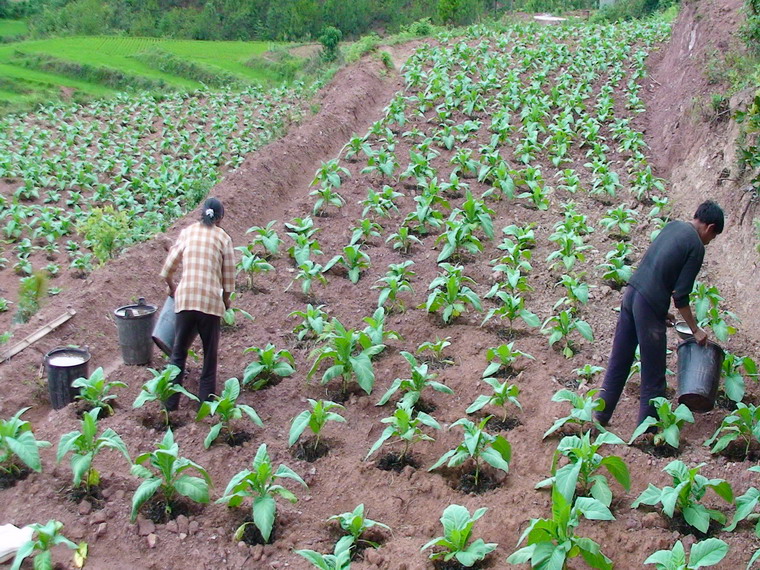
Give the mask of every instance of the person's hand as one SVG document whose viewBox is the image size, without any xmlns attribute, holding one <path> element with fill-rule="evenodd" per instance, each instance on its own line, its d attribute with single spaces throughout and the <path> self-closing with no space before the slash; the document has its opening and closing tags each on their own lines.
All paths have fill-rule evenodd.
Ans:
<svg viewBox="0 0 760 570">
<path fill-rule="evenodd" d="M 174 297 L 176 289 L 176 284 L 167 282 L 167 293 L 169 297 Z"/>
<path fill-rule="evenodd" d="M 696 332 L 694 332 L 694 337 L 697 343 L 701 346 L 705 346 L 708 340 L 708 336 L 706 332 L 702 329 L 698 328 Z"/>
<path fill-rule="evenodd" d="M 665 320 L 666 326 L 674 326 L 676 321 L 676 316 L 672 313 L 668 312 Z"/>
</svg>

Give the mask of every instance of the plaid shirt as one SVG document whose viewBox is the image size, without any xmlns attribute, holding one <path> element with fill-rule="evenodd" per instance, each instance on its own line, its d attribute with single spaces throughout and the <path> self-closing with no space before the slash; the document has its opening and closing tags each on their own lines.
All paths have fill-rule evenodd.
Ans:
<svg viewBox="0 0 760 570">
<path fill-rule="evenodd" d="M 206 226 L 199 221 L 182 230 L 177 241 L 171 249 L 161 271 L 161 277 L 165 278 L 175 271 L 180 261 L 182 262 L 182 277 L 175 291 L 175 311 L 195 310 L 212 315 L 222 316 L 225 310 L 222 292 L 233 293 L 235 281 L 234 264 L 234 254 L 231 237 L 218 226 Z"/>
</svg>

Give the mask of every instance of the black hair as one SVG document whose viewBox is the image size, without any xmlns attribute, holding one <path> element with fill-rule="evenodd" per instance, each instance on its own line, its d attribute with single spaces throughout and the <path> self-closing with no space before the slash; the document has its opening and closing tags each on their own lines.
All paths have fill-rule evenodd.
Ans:
<svg viewBox="0 0 760 570">
<path fill-rule="evenodd" d="M 207 199 L 204 203 L 201 212 L 201 221 L 204 225 L 211 226 L 224 217 L 224 208 L 220 200 L 212 197 Z"/>
<path fill-rule="evenodd" d="M 708 200 L 699 205 L 694 215 L 694 218 L 708 225 L 713 224 L 715 229 L 716 234 L 722 234 L 724 227 L 724 213 L 720 206 L 715 202 L 711 200 Z"/>
</svg>

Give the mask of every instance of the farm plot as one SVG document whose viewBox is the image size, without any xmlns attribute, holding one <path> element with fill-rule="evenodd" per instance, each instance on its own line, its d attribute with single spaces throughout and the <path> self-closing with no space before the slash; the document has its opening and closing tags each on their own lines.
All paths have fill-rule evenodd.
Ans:
<svg viewBox="0 0 760 570">
<path fill-rule="evenodd" d="M 122 436 L 127 452 L 141 463 L 127 476 L 121 455 L 97 457 L 102 495 L 78 506 L 48 491 L 51 514 L 89 543 L 93 564 L 119 553 L 125 567 L 175 567 L 190 556 L 198 566 L 306 567 L 330 554 L 361 568 L 423 568 L 430 554 L 495 569 L 548 557 L 580 556 L 593 567 L 638 568 L 656 551 L 677 550 L 686 543 L 693 560 L 706 550 L 732 567 L 746 564 L 756 548 L 751 529 L 741 522 L 755 507 L 756 481 L 747 461 L 728 461 L 720 449 L 739 423 L 753 424 L 755 389 L 744 384 L 755 368 L 718 291 L 705 280 L 696 292 L 699 316 L 735 353 L 727 370 L 726 399 L 745 401 L 706 447 L 722 418 L 712 415 L 691 426 L 683 409 L 670 410 L 667 437 L 632 447 L 590 421 L 601 367 L 609 347 L 620 285 L 669 212 L 665 184 L 649 168 L 644 137 L 637 125 L 647 54 L 667 36 L 667 26 L 653 22 L 594 28 L 513 26 L 497 30 L 481 28 L 420 48 L 404 67 L 405 88 L 388 103 L 386 114 L 365 133 L 349 139 L 338 157 L 325 157 L 310 186 L 279 197 L 263 197 L 265 214 L 247 233 L 233 236 L 240 245 L 239 297 L 222 342 L 221 375 L 229 380 L 217 409 L 240 407 L 239 424 L 225 423 L 231 416 L 196 421 L 187 399 L 163 436 L 156 398 L 170 371 L 149 376 L 121 366 L 111 377 L 129 385 L 118 390 L 116 413 L 99 421 Z M 18 497 L 72 485 L 69 471 L 43 452 L 43 469 L 2 492 L 17 523 L 38 513 Z M 194 477 L 174 486 L 185 498 L 168 502 L 172 512 L 148 507 L 160 483 L 150 466 L 162 452 Z M 51 440 L 83 424 L 72 407 L 35 426 L 37 438 Z M 620 435 L 633 429 L 634 380 L 610 428 Z M 732 459 L 750 459 L 759 442 L 748 436 L 747 452 Z M 453 540 L 461 529 L 474 529 L 469 542 Z M 684 491 L 684 501 L 673 501 L 672 482 Z M 741 494 L 742 509 L 726 506 Z M 534 531 L 519 540 L 532 518 Z M 146 412 L 128 409 L 135 399 Z M 88 510 L 104 503 L 103 515 Z"/>
<path fill-rule="evenodd" d="M 3 243 L 0 247 L 2 314 L 0 328 L 8 331 L 11 315 L 21 309 L 20 319 L 25 320 L 41 301 L 40 281 L 47 281 L 50 295 L 62 290 L 128 245 L 150 238 L 200 202 L 213 185 L 240 165 L 244 156 L 270 141 L 302 115 L 302 103 L 311 91 L 299 83 L 292 88 L 200 91 L 193 94 L 122 96 L 84 106 L 64 105 L 46 107 L 34 114 L 7 117 L 0 121 L 0 221 Z M 30 308 L 24 309 L 25 297 L 18 302 L 19 278 L 31 280 L 34 272 L 42 272 L 45 278 L 35 278 Z"/>
</svg>

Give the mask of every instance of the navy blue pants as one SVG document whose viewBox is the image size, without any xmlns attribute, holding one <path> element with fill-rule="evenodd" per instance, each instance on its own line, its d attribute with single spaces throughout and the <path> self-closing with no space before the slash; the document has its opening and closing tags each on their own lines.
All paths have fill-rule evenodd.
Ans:
<svg viewBox="0 0 760 570">
<path fill-rule="evenodd" d="M 174 343 L 170 362 L 181 370 L 174 382 L 182 385 L 184 378 L 184 371 L 189 349 L 198 334 L 200 335 L 203 347 L 203 367 L 199 383 L 199 390 L 198 397 L 201 402 L 208 400 L 216 391 L 217 356 L 220 332 L 220 317 L 193 310 L 179 311 L 176 315 Z M 167 400 L 166 405 L 167 410 L 177 410 L 180 394 L 174 394 Z"/>
<path fill-rule="evenodd" d="M 648 416 L 657 417 L 654 406 L 649 403 L 651 399 L 665 395 L 666 381 L 666 327 L 665 316 L 657 316 L 643 296 L 631 286 L 627 286 L 622 301 L 611 353 L 600 396 L 605 402 L 605 410 L 597 414 L 597 419 L 605 423 L 610 419 L 617 405 L 625 385 L 634 360 L 636 347 L 640 346 L 641 370 L 641 379 L 638 424 Z"/>
</svg>

